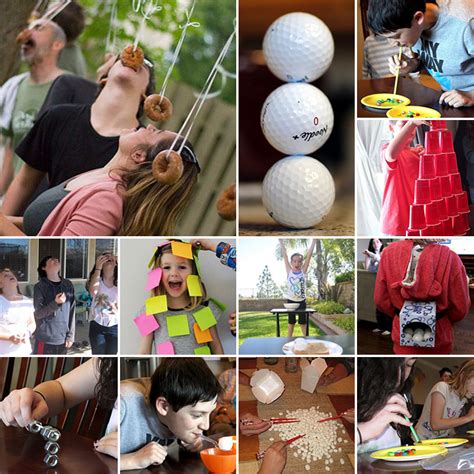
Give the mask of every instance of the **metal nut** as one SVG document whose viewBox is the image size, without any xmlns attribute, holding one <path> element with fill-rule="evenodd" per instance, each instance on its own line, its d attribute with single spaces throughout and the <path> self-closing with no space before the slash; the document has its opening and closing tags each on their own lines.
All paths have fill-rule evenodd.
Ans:
<svg viewBox="0 0 474 474">
<path fill-rule="evenodd" d="M 44 458 L 44 463 L 50 467 L 55 467 L 58 463 L 58 457 L 54 455 L 47 453 Z"/>
<path fill-rule="evenodd" d="M 61 435 L 60 431 L 58 429 L 54 428 L 51 428 L 53 429 L 49 432 L 48 439 L 48 440 L 52 442 L 56 442 L 60 439 Z"/>
<path fill-rule="evenodd" d="M 44 425 L 46 426 L 43 426 L 40 433 L 44 440 L 45 439 L 47 442 L 49 439 L 49 435 L 50 433 L 53 429 L 53 427 L 49 425 Z"/>
<path fill-rule="evenodd" d="M 35 420 L 26 427 L 26 428 L 29 432 L 37 434 L 38 433 L 40 433 L 43 427 L 42 423 L 36 420 Z"/>
<path fill-rule="evenodd" d="M 50 454 L 52 455 L 56 455 L 59 451 L 60 447 L 58 443 L 50 441 L 48 441 L 45 445 L 44 449 Z"/>
</svg>

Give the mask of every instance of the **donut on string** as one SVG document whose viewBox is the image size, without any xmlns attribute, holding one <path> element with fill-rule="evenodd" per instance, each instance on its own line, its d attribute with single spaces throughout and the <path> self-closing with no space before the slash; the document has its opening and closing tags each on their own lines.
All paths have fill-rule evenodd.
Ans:
<svg viewBox="0 0 474 474">
<path fill-rule="evenodd" d="M 217 202 L 217 211 L 220 217 L 225 220 L 232 221 L 236 219 L 236 185 L 232 184 L 227 187 L 220 195 Z"/>
<path fill-rule="evenodd" d="M 170 150 L 162 150 L 154 159 L 152 165 L 152 173 L 157 182 L 164 185 L 171 185 L 176 183 L 182 176 L 184 169 L 183 160 L 178 152 Z"/>
<path fill-rule="evenodd" d="M 129 45 L 123 49 L 120 55 L 121 61 L 124 66 L 129 67 L 137 71 L 143 65 L 144 61 L 144 55 L 143 50 L 139 47 L 134 48 L 134 45 Z"/>
<path fill-rule="evenodd" d="M 161 121 L 169 119 L 173 113 L 173 106 L 170 100 L 166 97 L 162 95 L 157 94 L 153 94 L 145 98 L 144 109 L 146 114 L 151 120 L 156 121 Z"/>
<path fill-rule="evenodd" d="M 23 29 L 17 36 L 16 39 L 16 43 L 21 44 L 23 44 L 30 40 L 32 36 L 32 34 L 31 30 L 27 29 Z"/>
</svg>

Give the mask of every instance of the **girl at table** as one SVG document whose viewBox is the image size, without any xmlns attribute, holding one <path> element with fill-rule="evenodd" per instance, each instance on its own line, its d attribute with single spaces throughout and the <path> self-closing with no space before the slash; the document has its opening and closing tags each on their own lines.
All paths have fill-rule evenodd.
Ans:
<svg viewBox="0 0 474 474">
<path fill-rule="evenodd" d="M 19 289 L 17 279 L 15 275 L 10 269 L 6 268 L 0 272 L 0 354 L 11 356 L 25 356 L 32 353 L 30 338 L 36 327 L 34 316 L 33 300 L 22 295 Z"/>
<path fill-rule="evenodd" d="M 416 431 L 422 439 L 439 438 L 449 437 L 455 435 L 455 428 L 470 422 L 474 421 L 474 407 L 470 408 L 465 415 L 461 415 L 464 407 L 474 396 L 474 358 L 464 362 L 460 368 L 456 371 L 451 380 L 447 382 L 441 381 L 436 384 L 431 390 L 426 398 L 420 418 L 416 427 Z"/>
<path fill-rule="evenodd" d="M 413 366 L 417 360 L 410 358 L 358 358 L 358 410 L 357 441 L 359 453 L 400 446 L 403 433 L 402 427 L 408 427 L 412 425 L 406 418 L 411 418 L 410 407 L 406 400 L 411 400 L 411 390 L 413 383 Z"/>
<path fill-rule="evenodd" d="M 55 380 L 43 382 L 32 389 L 26 388 L 12 391 L 0 404 L 0 419 L 7 426 L 25 427 L 33 421 L 55 416 L 89 399 L 97 398 L 100 406 L 107 409 L 113 409 L 106 431 L 106 435 L 94 443 L 94 447 L 97 451 L 117 458 L 118 452 L 118 440 L 117 436 L 118 422 L 117 391 L 117 358 L 92 358 L 81 365 Z"/>
</svg>

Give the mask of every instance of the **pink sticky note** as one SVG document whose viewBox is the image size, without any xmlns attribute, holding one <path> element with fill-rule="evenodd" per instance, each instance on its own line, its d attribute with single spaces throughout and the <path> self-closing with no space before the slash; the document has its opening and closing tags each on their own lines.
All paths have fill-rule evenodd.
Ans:
<svg viewBox="0 0 474 474">
<path fill-rule="evenodd" d="M 158 329 L 160 326 L 156 320 L 154 316 L 147 316 L 145 313 L 133 319 L 143 337 L 149 334 Z"/>
<path fill-rule="evenodd" d="M 146 291 L 150 291 L 155 288 L 159 286 L 161 279 L 162 273 L 162 269 L 160 268 L 156 268 L 148 273 L 147 280 Z"/>
<path fill-rule="evenodd" d="M 156 353 L 162 355 L 174 355 L 175 353 L 173 345 L 170 341 L 167 341 L 156 345 Z"/>
</svg>

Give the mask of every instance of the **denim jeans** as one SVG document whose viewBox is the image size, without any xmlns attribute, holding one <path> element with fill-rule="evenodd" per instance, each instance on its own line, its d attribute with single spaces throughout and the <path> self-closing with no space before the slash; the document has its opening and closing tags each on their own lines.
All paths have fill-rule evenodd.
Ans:
<svg viewBox="0 0 474 474">
<path fill-rule="evenodd" d="M 103 326 L 94 321 L 91 321 L 89 327 L 89 337 L 93 354 L 117 354 L 118 329 L 118 325 L 109 327 Z"/>
</svg>

